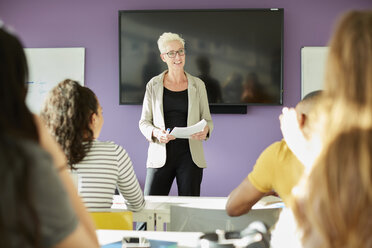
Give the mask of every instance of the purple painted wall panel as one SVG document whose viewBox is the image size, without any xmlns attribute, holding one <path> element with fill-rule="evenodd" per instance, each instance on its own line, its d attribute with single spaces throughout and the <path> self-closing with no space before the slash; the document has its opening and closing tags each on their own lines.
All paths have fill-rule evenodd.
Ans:
<svg viewBox="0 0 372 248">
<path fill-rule="evenodd" d="M 62 1 L 52 0 L 0 0 L 0 17 L 8 26 L 12 26 L 18 34 L 26 47 L 86 47 L 85 76 L 85 84 L 95 91 L 103 107 L 105 122 L 100 139 L 116 141 L 130 153 L 140 184 L 144 185 L 146 171 L 145 167 L 147 148 L 147 142 L 138 129 L 138 122 L 141 112 L 141 106 L 127 106 L 119 105 L 118 36 L 118 10 L 131 9 L 184 9 L 227 8 L 284 8 L 284 106 L 294 106 L 300 98 L 301 86 L 300 50 L 302 46 L 323 46 L 327 44 L 336 17 L 346 10 L 372 8 L 372 0 L 331 0 L 327 1 L 321 0 L 267 0 L 263 1 L 243 0 L 227 1 L 223 0 L 205 1 L 191 0 L 185 1 L 161 0 L 154 1 L 148 0 L 66 0 Z M 204 172 L 202 187 L 202 196 L 227 196 L 251 170 L 257 158 L 264 148 L 274 141 L 281 139 L 278 117 L 281 111 L 281 106 L 249 106 L 247 115 L 230 115 L 226 114 L 212 115 L 215 125 L 215 129 L 209 141 L 204 144 L 208 167 Z M 171 194 L 176 194 L 174 186 Z"/>
</svg>

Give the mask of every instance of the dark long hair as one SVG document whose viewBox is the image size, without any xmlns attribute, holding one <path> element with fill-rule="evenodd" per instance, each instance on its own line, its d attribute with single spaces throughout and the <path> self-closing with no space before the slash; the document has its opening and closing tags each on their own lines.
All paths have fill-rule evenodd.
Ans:
<svg viewBox="0 0 372 248">
<path fill-rule="evenodd" d="M 38 142 L 38 132 L 32 115 L 25 104 L 25 99 L 27 91 L 27 82 L 28 72 L 26 59 L 22 45 L 18 38 L 0 27 L 0 105 L 2 108 L 2 113 L 0 116 L 0 155 L 1 161 L 0 170 L 0 234 L 1 246 L 6 247 L 12 247 L 12 235 L 16 234 L 21 243 L 27 246 L 40 247 L 40 228 L 39 219 L 37 215 L 32 197 L 32 184 L 31 180 L 32 162 L 22 147 L 19 142 L 23 139 L 30 140 Z"/>
<path fill-rule="evenodd" d="M 93 113 L 98 114 L 98 102 L 96 96 L 89 88 L 81 86 L 78 82 L 68 79 L 66 79 L 53 88 L 47 97 L 41 112 L 41 116 L 50 131 L 62 148 L 68 160 L 69 165 L 73 170 L 73 165 L 80 162 L 85 156 L 94 138 L 93 133 L 90 127 L 90 121 Z"/>
<path fill-rule="evenodd" d="M 22 45 L 16 36 L 10 34 L 3 29 L 0 29 L 0 100 L 2 109 L 2 113 L 0 116 L 0 132 L 10 132 L 14 135 L 24 138 L 29 138 L 38 142 L 38 135 L 34 120 L 29 110 L 26 105 L 25 100 L 27 92 L 28 68 L 26 59 Z"/>
</svg>

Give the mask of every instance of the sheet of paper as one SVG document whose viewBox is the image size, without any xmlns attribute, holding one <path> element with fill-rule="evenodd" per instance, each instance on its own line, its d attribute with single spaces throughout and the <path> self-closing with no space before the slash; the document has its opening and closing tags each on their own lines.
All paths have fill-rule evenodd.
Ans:
<svg viewBox="0 0 372 248">
<path fill-rule="evenodd" d="M 190 138 L 191 135 L 195 133 L 200 132 L 203 130 L 207 123 L 204 119 L 191 126 L 187 127 L 175 127 L 170 134 L 171 135 L 175 136 L 177 138 L 182 138 L 186 139 Z"/>
</svg>

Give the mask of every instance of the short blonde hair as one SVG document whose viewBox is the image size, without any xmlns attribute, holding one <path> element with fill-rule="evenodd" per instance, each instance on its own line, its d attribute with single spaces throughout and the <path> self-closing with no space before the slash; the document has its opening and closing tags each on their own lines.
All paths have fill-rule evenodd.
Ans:
<svg viewBox="0 0 372 248">
<path fill-rule="evenodd" d="M 178 41 L 182 44 L 183 48 L 185 46 L 185 42 L 183 38 L 181 38 L 179 34 L 168 32 L 164 32 L 159 38 L 157 42 L 160 53 L 165 53 L 166 51 L 166 44 L 171 41 Z"/>
</svg>

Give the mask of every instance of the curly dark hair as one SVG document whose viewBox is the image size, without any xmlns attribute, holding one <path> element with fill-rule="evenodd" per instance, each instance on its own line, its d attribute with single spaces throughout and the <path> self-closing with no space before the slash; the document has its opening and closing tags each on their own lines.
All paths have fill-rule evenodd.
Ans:
<svg viewBox="0 0 372 248">
<path fill-rule="evenodd" d="M 48 128 L 57 141 L 61 146 L 66 156 L 71 169 L 74 169 L 73 165 L 80 162 L 85 157 L 94 138 L 92 129 L 90 127 L 91 117 L 93 113 L 97 114 L 98 104 L 96 96 L 89 88 L 82 86 L 76 81 L 70 79 L 66 79 L 53 88 L 47 97 L 41 112 L 41 117 L 45 122 Z"/>
</svg>

